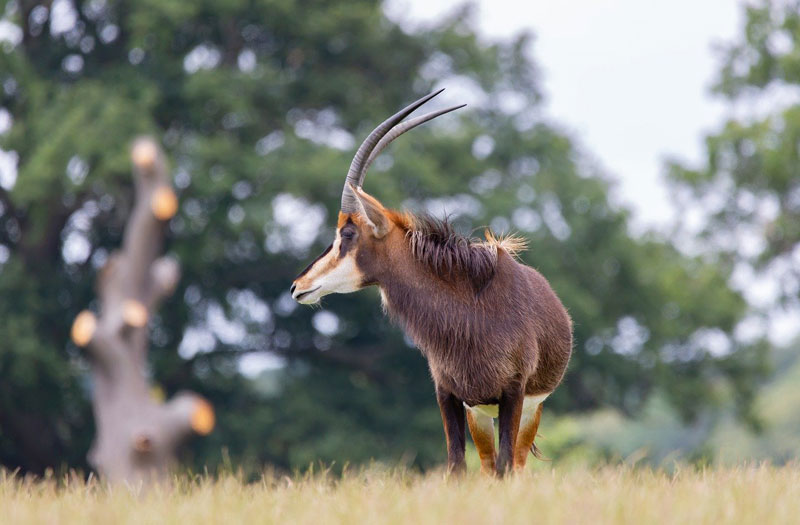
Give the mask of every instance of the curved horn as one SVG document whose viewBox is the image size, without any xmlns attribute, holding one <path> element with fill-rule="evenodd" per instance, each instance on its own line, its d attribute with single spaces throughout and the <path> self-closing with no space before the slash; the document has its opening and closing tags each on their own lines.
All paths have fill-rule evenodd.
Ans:
<svg viewBox="0 0 800 525">
<path fill-rule="evenodd" d="M 466 106 L 467 104 L 460 105 L 451 107 L 426 114 L 401 123 L 392 128 L 387 134 L 383 136 L 369 155 L 360 172 L 357 186 L 361 186 L 365 177 L 367 171 L 373 162 L 389 144 L 398 137 L 408 131 L 424 123 L 444 114 L 448 113 Z"/>
<path fill-rule="evenodd" d="M 440 89 L 421 98 L 411 104 L 387 119 L 383 122 L 370 133 L 358 149 L 351 163 L 343 190 L 341 204 L 341 211 L 345 213 L 352 213 L 358 210 L 355 199 L 349 184 L 360 185 L 360 175 L 364 163 L 373 149 L 383 136 L 397 124 L 422 105 L 440 93 L 445 89 Z"/>
</svg>

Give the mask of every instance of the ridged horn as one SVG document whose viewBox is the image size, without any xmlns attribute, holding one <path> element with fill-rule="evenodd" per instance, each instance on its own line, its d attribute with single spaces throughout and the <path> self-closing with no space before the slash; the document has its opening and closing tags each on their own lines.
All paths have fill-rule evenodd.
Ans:
<svg viewBox="0 0 800 525">
<path fill-rule="evenodd" d="M 351 163 L 342 193 L 341 208 L 342 213 L 352 213 L 357 211 L 357 204 L 349 184 L 359 185 L 364 164 L 377 144 L 391 129 L 419 107 L 445 90 L 441 89 L 419 99 L 387 119 L 374 129 L 363 142 L 358 149 Z"/>
<path fill-rule="evenodd" d="M 387 134 L 382 137 L 369 155 L 368 160 L 364 163 L 359 175 L 358 186 L 362 185 L 367 172 L 369 168 L 374 161 L 389 144 L 398 137 L 408 131 L 437 117 L 461 108 L 466 106 L 466 104 L 459 105 L 436 111 L 414 118 L 396 125 Z"/>
</svg>

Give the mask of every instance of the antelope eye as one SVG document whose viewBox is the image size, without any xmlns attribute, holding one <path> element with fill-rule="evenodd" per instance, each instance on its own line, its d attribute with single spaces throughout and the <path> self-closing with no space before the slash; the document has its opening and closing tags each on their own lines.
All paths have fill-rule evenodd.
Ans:
<svg viewBox="0 0 800 525">
<path fill-rule="evenodd" d="M 355 234 L 356 233 L 352 230 L 348 229 L 341 231 L 341 236 L 343 239 L 347 239 L 349 240 L 354 238 Z"/>
</svg>

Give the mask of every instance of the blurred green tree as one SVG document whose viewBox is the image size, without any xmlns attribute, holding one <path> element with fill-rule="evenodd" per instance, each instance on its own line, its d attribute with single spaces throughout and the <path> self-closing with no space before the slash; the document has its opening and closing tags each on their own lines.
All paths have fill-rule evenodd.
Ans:
<svg viewBox="0 0 800 525">
<path fill-rule="evenodd" d="M 378 2 L 177 1 L 24 1 L 5 3 L 6 36 L 0 54 L 0 106 L 10 127 L 0 138 L 6 161 L 17 165 L 0 182 L 0 463 L 33 471 L 56 465 L 82 466 L 91 434 L 85 361 L 67 339 L 71 320 L 92 301 L 91 282 L 117 243 L 133 197 L 125 152 L 134 135 L 146 132 L 161 137 L 173 161 L 182 209 L 171 222 L 170 249 L 185 271 L 179 289 L 152 322 L 151 374 L 168 394 L 185 387 L 207 396 L 218 411 L 218 430 L 192 448 L 193 464 L 214 466 L 225 460 L 252 470 L 266 463 L 282 468 L 302 467 L 313 461 L 361 462 L 376 457 L 425 467 L 445 458 L 439 416 L 424 361 L 383 318 L 375 291 L 327 299 L 322 309 L 297 308 L 286 291 L 293 277 L 329 240 L 352 147 L 380 120 L 434 85 L 451 86 L 458 96 L 444 102 L 469 102 L 471 107 L 400 139 L 375 165 L 365 187 L 386 204 L 448 214 L 465 231 L 488 224 L 497 231 L 516 229 L 532 240 L 524 259 L 549 277 L 575 320 L 576 348 L 566 382 L 547 405 L 558 410 L 588 410 L 607 403 L 633 414 L 654 389 L 662 390 L 687 419 L 733 390 L 746 406 L 754 379 L 763 370 L 763 346 L 743 346 L 729 336 L 747 305 L 728 285 L 730 266 L 683 254 L 658 235 L 631 236 L 628 212 L 609 200 L 610 182 L 568 136 L 541 116 L 537 71 L 529 56 L 531 35 L 523 34 L 501 43 L 488 43 L 477 36 L 467 7 L 424 29 L 405 29 L 386 18 Z M 240 373 L 266 363 L 274 366 L 252 381 Z"/>
</svg>

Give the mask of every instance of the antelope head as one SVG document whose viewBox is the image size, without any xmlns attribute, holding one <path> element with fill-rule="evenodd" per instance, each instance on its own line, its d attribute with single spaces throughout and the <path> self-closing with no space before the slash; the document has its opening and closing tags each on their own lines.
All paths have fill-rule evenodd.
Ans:
<svg viewBox="0 0 800 525">
<path fill-rule="evenodd" d="M 444 90 L 439 90 L 419 99 L 386 120 L 373 130 L 359 147 L 350 165 L 343 190 L 335 237 L 331 245 L 296 277 L 290 289 L 293 298 L 304 305 L 318 302 L 323 296 L 334 293 L 350 293 L 377 282 L 373 268 L 376 257 L 386 254 L 386 242 L 395 227 L 391 212 L 361 188 L 368 168 L 387 145 L 402 134 L 434 118 L 460 108 L 465 105 L 454 106 L 403 121 L 407 116 Z"/>
</svg>

